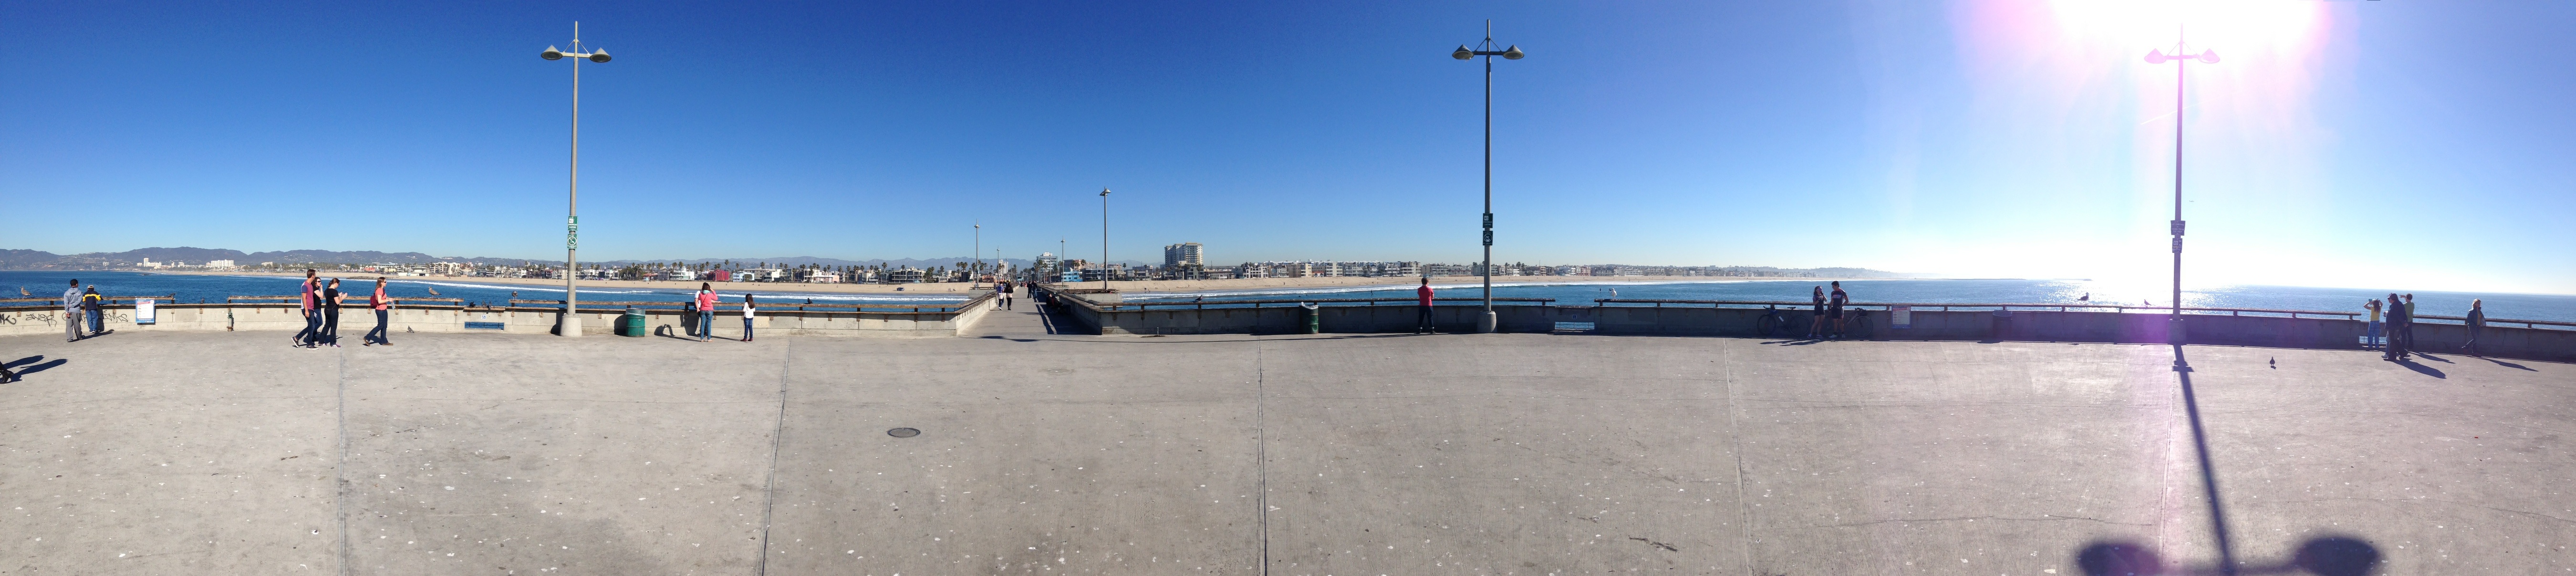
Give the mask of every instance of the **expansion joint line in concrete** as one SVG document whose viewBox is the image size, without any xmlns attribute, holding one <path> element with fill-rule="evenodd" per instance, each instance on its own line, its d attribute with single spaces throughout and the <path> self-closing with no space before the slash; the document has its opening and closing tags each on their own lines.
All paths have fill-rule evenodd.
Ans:
<svg viewBox="0 0 2576 576">
<path fill-rule="evenodd" d="M 1752 524 L 1745 496 L 1746 491 L 1742 452 L 1741 430 L 1738 422 L 1737 394 L 1733 387 L 1736 380 L 1735 369 L 1736 363 L 1732 357 L 1732 349 L 1720 345 L 1726 371 L 1722 384 L 1725 388 L 1727 400 L 1726 407 L 1728 419 L 1727 435 L 1731 443 L 1730 453 L 1734 462 L 1736 499 L 1739 511 L 1739 523 L 1743 541 L 1753 542 Z M 1740 551 L 1745 574 L 1754 574 L 1750 546 L 1741 546 Z"/>
<path fill-rule="evenodd" d="M 761 524 L 759 557 L 755 575 L 764 576 L 769 555 L 769 542 L 774 506 L 775 482 L 778 456 L 783 437 L 784 415 L 787 404 L 787 392 L 792 362 L 792 348 L 793 338 L 783 338 L 786 344 L 782 353 L 781 372 L 779 383 L 779 405 L 776 424 L 773 433 L 772 456 L 769 463 L 763 498 L 764 514 Z"/>
<path fill-rule="evenodd" d="M 350 490 L 346 472 L 349 445 L 346 417 L 346 349 L 335 348 L 336 371 L 335 375 L 338 457 L 335 466 L 335 503 L 339 544 L 337 573 L 345 575 L 350 573 L 351 550 L 348 528 L 347 498 Z"/>
<path fill-rule="evenodd" d="M 1253 338 L 1256 352 L 1256 412 L 1255 427 L 1257 480 L 1256 485 L 1256 517 L 1259 524 L 1260 550 L 1260 575 L 1267 576 L 1270 570 L 1269 535 L 1270 524 L 1267 518 L 1267 507 L 1266 438 L 1263 406 L 1266 401 L 1266 375 L 1263 348 L 1256 334 Z"/>
</svg>

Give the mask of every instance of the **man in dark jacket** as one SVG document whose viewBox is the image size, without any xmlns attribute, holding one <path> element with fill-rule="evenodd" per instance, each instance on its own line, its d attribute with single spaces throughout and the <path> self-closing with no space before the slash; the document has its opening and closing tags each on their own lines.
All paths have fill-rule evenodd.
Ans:
<svg viewBox="0 0 2576 576">
<path fill-rule="evenodd" d="M 94 285 L 89 285 L 82 296 L 83 306 L 90 325 L 89 330 L 92 335 L 105 334 L 104 321 L 102 312 L 103 296 L 98 293 Z"/>
<path fill-rule="evenodd" d="M 2397 294 L 2391 293 L 2386 297 L 2389 339 L 2382 355 L 2385 360 L 2396 361 L 2406 359 L 2407 349 L 2411 343 L 2406 337 L 2408 324 L 2412 321 L 2407 308 Z"/>
<path fill-rule="evenodd" d="M 2469 337 L 2460 349 L 2474 356 L 2477 355 L 2476 346 L 2481 333 L 2486 317 L 2482 309 L 2482 299 L 2473 299 L 2471 309 L 2465 316 L 2465 322 Z"/>
</svg>

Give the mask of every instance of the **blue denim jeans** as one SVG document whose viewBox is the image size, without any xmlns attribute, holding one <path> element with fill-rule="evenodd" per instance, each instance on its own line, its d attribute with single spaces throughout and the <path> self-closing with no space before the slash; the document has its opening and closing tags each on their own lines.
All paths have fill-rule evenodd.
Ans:
<svg viewBox="0 0 2576 576">
<path fill-rule="evenodd" d="M 702 342 L 711 338 L 713 329 L 712 322 L 714 315 L 712 311 L 705 310 L 701 310 L 698 314 L 697 328 L 699 333 L 697 335 Z"/>
<path fill-rule="evenodd" d="M 753 334 L 753 318 L 748 316 L 743 319 L 744 330 L 742 339 L 747 342 L 752 340 Z"/>
<path fill-rule="evenodd" d="M 104 327 L 103 310 L 90 310 L 86 312 L 90 326 L 89 329 L 93 334 L 104 332 Z"/>
<path fill-rule="evenodd" d="M 2368 348 L 2376 348 L 2381 345 L 2381 340 L 2382 322 L 2378 321 L 2370 321 L 2367 326 L 2365 336 Z"/>
</svg>

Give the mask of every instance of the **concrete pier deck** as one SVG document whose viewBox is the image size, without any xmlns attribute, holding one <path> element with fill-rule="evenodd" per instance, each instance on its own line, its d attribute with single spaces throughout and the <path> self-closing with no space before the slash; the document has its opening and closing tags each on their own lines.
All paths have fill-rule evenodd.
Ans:
<svg viewBox="0 0 2576 576">
<path fill-rule="evenodd" d="M 0 574 L 1495 574 L 1845 574 L 2078 575 L 2087 546 L 2126 542 L 2183 569 L 2213 573 L 2220 555 L 2210 513 L 2223 512 L 2231 556 L 2249 570 L 2284 566 L 2298 551 L 2369 549 L 2381 574 L 2551 574 L 2575 572 L 2576 366 L 2448 355 L 2397 365 L 2368 352 L 2189 346 L 1939 342 L 1787 342 L 1751 339 L 1532 335 L 1088 336 L 1053 334 L 1025 301 L 958 339 L 764 338 L 756 342 L 489 334 L 398 335 L 391 346 L 295 350 L 279 332 L 114 334 L 73 344 L 41 336 L 0 337 L 0 354 L 28 375 L 0 392 Z"/>
</svg>

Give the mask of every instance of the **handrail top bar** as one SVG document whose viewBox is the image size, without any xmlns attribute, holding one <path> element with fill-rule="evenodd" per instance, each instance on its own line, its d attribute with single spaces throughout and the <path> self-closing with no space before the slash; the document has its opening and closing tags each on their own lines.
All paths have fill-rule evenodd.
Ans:
<svg viewBox="0 0 2576 576">
<path fill-rule="evenodd" d="M 101 295 L 102 299 L 111 300 L 129 300 L 146 298 L 155 299 L 175 299 L 175 294 L 167 295 L 118 296 L 110 295 Z M 0 299 L 0 302 L 50 302 L 63 300 L 59 297 L 26 297 L 24 298 L 12 298 Z"/>
<path fill-rule="evenodd" d="M 2174 308 L 2099 304 L 2015 303 L 1913 303 L 1849 302 L 1846 306 L 1974 307 L 2075 308 L 2101 308 L 2147 310 L 2170 310 Z M 1780 305 L 1794 307 L 1813 307 L 1813 302 L 1688 300 L 1595 299 L 1599 303 L 1678 303 L 1703 304 Z M 2186 311 L 2224 311 L 2358 316 L 2363 312 L 2351 312 L 2238 308 L 2182 307 Z"/>
<path fill-rule="evenodd" d="M 1207 304 L 1272 303 L 1370 302 L 1415 302 L 1417 298 L 1408 297 L 1404 298 L 1320 299 L 1284 299 L 1250 300 L 1178 300 L 1174 301 L 1150 300 L 1127 301 L 1103 304 L 1120 305 L 1184 305 Z M 1498 302 L 1506 301 L 1523 302 L 1554 302 L 1552 298 L 1493 298 Z M 1434 301 L 1483 301 L 1480 297 L 1435 297 Z"/>
</svg>

